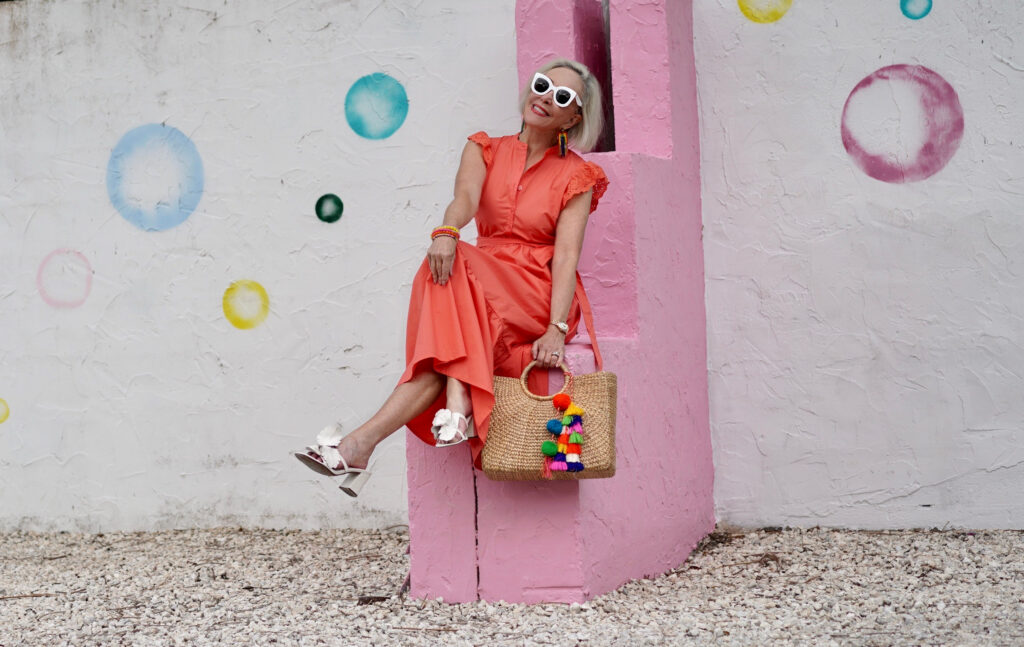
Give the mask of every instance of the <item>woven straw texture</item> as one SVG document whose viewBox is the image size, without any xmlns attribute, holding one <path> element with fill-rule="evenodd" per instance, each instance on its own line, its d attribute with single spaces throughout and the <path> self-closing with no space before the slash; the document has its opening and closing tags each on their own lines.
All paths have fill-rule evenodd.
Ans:
<svg viewBox="0 0 1024 647">
<path fill-rule="evenodd" d="M 494 377 L 495 406 L 492 411 L 487 437 L 482 456 L 482 467 L 488 478 L 499 481 L 523 481 L 546 480 L 543 475 L 544 457 L 541 448 L 543 442 L 552 438 L 546 427 L 548 420 L 562 416 L 551 401 L 554 396 L 539 396 L 528 392 L 525 379 L 534 364 L 530 363 L 520 378 Z M 585 468 L 578 472 L 552 472 L 552 480 L 569 480 L 612 477 L 615 472 L 615 430 L 617 391 L 616 374 L 606 371 L 574 376 L 563 366 L 566 376 L 566 384 L 562 391 L 569 394 L 573 402 L 583 409 L 583 441 L 580 459 Z"/>
</svg>

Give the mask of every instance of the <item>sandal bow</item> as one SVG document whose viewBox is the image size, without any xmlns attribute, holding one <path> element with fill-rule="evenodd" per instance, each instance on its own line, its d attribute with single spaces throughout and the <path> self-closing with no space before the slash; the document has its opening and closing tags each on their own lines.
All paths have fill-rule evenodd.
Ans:
<svg viewBox="0 0 1024 647">
<path fill-rule="evenodd" d="M 461 413 L 452 411 L 448 409 L 441 409 L 435 415 L 433 420 L 432 429 L 436 442 L 436 446 L 449 446 L 458 444 L 475 435 L 473 431 L 473 420 Z M 465 429 L 460 428 L 460 423 L 464 424 Z"/>
<path fill-rule="evenodd" d="M 436 440 L 446 443 L 453 442 L 460 431 L 458 427 L 458 422 L 455 414 L 450 409 L 440 409 L 436 413 L 432 422 L 432 429 Z"/>
</svg>

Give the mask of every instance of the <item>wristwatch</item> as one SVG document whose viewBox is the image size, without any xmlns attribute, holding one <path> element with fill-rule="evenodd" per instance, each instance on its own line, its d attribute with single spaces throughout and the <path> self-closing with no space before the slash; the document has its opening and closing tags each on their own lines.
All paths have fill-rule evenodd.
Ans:
<svg viewBox="0 0 1024 647">
<path fill-rule="evenodd" d="M 568 334 L 569 327 L 567 323 L 563 321 L 553 321 L 549 323 L 555 326 L 558 330 L 564 334 Z"/>
</svg>

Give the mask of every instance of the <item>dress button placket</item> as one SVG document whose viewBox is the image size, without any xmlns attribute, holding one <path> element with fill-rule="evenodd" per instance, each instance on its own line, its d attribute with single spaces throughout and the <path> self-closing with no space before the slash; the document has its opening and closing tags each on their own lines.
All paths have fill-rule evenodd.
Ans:
<svg viewBox="0 0 1024 647">
<path fill-rule="evenodd" d="M 521 183 L 525 171 L 522 171 L 516 183 L 516 187 L 513 193 L 513 201 L 508 230 L 510 235 L 514 231 L 515 219 L 518 209 L 518 199 L 520 194 L 523 190 L 525 186 Z M 525 145 L 521 149 L 517 150 L 517 157 L 516 164 L 518 168 L 524 168 L 526 160 L 526 154 Z"/>
</svg>

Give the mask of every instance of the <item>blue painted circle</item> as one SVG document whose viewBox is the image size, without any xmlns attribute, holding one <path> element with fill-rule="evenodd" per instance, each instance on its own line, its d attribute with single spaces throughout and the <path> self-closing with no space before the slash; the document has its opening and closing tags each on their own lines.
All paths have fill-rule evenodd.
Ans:
<svg viewBox="0 0 1024 647">
<path fill-rule="evenodd" d="M 900 0 L 900 7 L 903 14 L 908 18 L 916 20 L 923 18 L 929 14 L 932 8 L 933 0 Z"/>
<path fill-rule="evenodd" d="M 383 139 L 393 135 L 403 123 L 408 113 L 408 98 L 403 86 L 393 78 L 383 73 L 374 73 L 358 79 L 348 91 L 345 101 L 345 116 L 352 129 L 360 136 L 370 139 Z"/>
<path fill-rule="evenodd" d="M 160 124 L 147 124 L 128 131 L 119 141 L 112 151 L 108 164 L 106 179 L 108 194 L 112 204 L 125 219 L 145 231 L 162 231 L 181 224 L 193 213 L 201 198 L 204 187 L 204 175 L 202 161 L 197 149 L 189 137 L 176 128 Z"/>
</svg>

